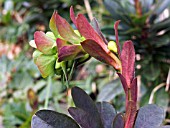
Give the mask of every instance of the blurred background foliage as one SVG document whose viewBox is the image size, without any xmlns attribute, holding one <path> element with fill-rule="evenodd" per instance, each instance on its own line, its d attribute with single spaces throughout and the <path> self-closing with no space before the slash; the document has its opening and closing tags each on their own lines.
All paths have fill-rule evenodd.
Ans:
<svg viewBox="0 0 170 128">
<path fill-rule="evenodd" d="M 36 30 L 47 31 L 49 30 L 48 23 L 53 11 L 56 10 L 71 23 L 69 16 L 69 9 L 71 5 L 73 5 L 76 13 L 84 13 L 88 19 L 88 12 L 84 4 L 84 1 L 74 0 L 52 0 L 48 1 L 40 0 L 0 0 L 0 127 L 11 128 L 29 128 L 32 115 L 38 109 L 43 108 L 45 103 L 47 86 L 50 82 L 48 80 L 41 77 L 39 72 L 31 57 L 33 50 L 27 43 L 33 38 L 33 35 Z M 170 66 L 170 13 L 170 0 L 89 0 L 92 11 L 90 12 L 98 19 L 102 32 L 104 33 L 108 40 L 115 40 L 114 34 L 113 25 L 116 20 L 121 20 L 119 28 L 119 36 L 121 44 L 126 40 L 133 40 L 136 52 L 136 73 L 138 78 L 139 94 L 139 107 L 149 103 L 155 103 L 165 108 L 166 113 L 166 118 L 165 123 L 170 123 L 170 95 L 166 81 L 170 81 L 167 77 Z M 94 100 L 101 101 L 107 101 L 113 104 L 119 112 L 124 112 L 124 101 L 125 99 L 123 90 L 119 80 L 114 71 L 108 66 L 101 63 L 94 59 L 91 59 L 83 65 L 77 67 L 69 86 L 78 86 L 84 89 Z M 70 90 L 66 90 L 66 88 L 61 81 L 61 77 L 53 76 L 51 84 L 50 93 L 49 108 L 57 110 L 57 111 L 67 113 L 66 109 L 73 104 L 70 94 Z M 149 96 L 153 94 L 153 99 Z"/>
</svg>

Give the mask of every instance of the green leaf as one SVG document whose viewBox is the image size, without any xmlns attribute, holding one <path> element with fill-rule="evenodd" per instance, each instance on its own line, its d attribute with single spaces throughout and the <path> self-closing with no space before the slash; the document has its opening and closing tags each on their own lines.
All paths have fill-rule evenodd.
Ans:
<svg viewBox="0 0 170 128">
<path fill-rule="evenodd" d="M 122 87 L 119 79 L 112 81 L 103 87 L 100 91 L 97 98 L 98 101 L 105 101 L 109 102 L 113 99 L 118 95 L 119 95 L 123 93 L 123 88 Z"/>
<path fill-rule="evenodd" d="M 58 31 L 62 38 L 66 39 L 65 40 L 70 42 L 74 44 L 77 43 L 81 42 L 81 38 L 80 40 L 81 37 L 80 37 L 75 33 L 73 29 L 67 21 L 58 14 L 56 12 L 56 24 Z"/>
<path fill-rule="evenodd" d="M 58 12 L 54 11 L 52 16 L 50 20 L 49 27 L 55 36 L 57 38 L 59 34 L 58 35 L 58 31 L 56 25 L 56 15 L 57 13 Z"/>
<path fill-rule="evenodd" d="M 153 62 L 148 65 L 147 66 L 146 68 L 145 66 L 143 73 L 145 75 L 143 75 L 147 80 L 152 81 L 156 80 L 156 79 L 160 74 L 160 68 L 158 64 Z"/>
<path fill-rule="evenodd" d="M 50 75 L 54 74 L 55 64 L 57 58 L 56 55 L 52 55 L 48 56 L 46 55 L 40 54 L 34 61 L 40 71 L 43 78 L 45 78 Z"/>
<path fill-rule="evenodd" d="M 37 112 L 36 112 L 32 119 L 31 126 L 33 128 L 80 128 L 76 122 L 71 118 L 64 114 L 60 113 L 50 110 L 41 110 Z"/>
</svg>

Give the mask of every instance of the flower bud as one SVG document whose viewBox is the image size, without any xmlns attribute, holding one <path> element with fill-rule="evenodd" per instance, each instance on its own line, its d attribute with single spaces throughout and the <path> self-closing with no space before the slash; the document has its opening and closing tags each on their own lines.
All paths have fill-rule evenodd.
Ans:
<svg viewBox="0 0 170 128">
<path fill-rule="evenodd" d="M 112 41 L 109 41 L 108 44 L 108 49 L 114 53 L 116 53 L 117 55 L 118 50 L 117 52 L 117 47 L 116 42 Z"/>
</svg>

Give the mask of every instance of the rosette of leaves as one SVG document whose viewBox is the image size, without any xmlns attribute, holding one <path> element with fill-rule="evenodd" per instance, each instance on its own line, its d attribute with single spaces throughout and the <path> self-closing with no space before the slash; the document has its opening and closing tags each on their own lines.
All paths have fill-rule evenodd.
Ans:
<svg viewBox="0 0 170 128">
<path fill-rule="evenodd" d="M 122 22 L 120 23 L 119 32 L 119 36 L 121 41 L 123 41 L 127 39 L 131 39 L 133 42 L 135 46 L 136 53 L 140 55 L 140 60 L 136 61 L 138 62 L 136 63 L 141 65 L 141 67 L 137 72 L 137 73 L 142 75 L 142 79 L 145 85 L 148 85 L 150 81 L 151 83 L 152 81 L 152 85 L 158 85 L 156 84 L 161 83 L 166 79 L 166 75 L 168 74 L 170 55 L 169 48 L 170 50 L 170 19 L 169 15 L 168 15 L 163 18 L 162 12 L 167 11 L 167 14 L 170 8 L 170 1 L 168 0 L 113 0 L 104 0 L 104 4 L 106 8 L 110 13 L 112 18 L 115 20 L 121 20 Z M 104 27 L 103 26 L 102 30 L 106 35 L 111 36 L 113 32 L 111 27 L 109 25 Z"/>
<path fill-rule="evenodd" d="M 73 118 L 70 117 L 64 114 L 56 112 L 52 110 L 40 110 L 37 112 L 35 114 L 32 118 L 32 120 L 31 124 L 32 128 L 84 128 L 125 128 L 125 115 L 122 113 L 117 113 L 113 106 L 110 104 L 106 102 L 102 102 L 94 103 L 90 97 L 81 89 L 77 87 L 73 87 L 75 88 L 72 88 L 72 96 L 76 107 L 70 107 L 68 110 L 70 114 Z M 170 126 L 162 126 L 162 123 L 164 119 L 164 113 L 163 109 L 153 104 L 149 104 L 139 109 L 137 113 L 136 120 L 133 127 L 136 128 L 170 128 Z M 136 113 L 136 111 L 133 112 Z"/>
</svg>

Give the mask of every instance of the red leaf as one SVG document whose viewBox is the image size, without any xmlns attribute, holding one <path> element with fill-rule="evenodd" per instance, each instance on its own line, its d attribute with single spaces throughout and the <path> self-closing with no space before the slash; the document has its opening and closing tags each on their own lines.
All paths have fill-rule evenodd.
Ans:
<svg viewBox="0 0 170 128">
<path fill-rule="evenodd" d="M 88 54 L 97 59 L 114 67 L 116 70 L 120 70 L 121 66 L 120 60 L 116 57 L 118 56 L 116 56 L 108 50 L 107 51 L 96 42 L 93 40 L 90 39 L 86 40 L 82 42 L 81 43 L 81 44 L 83 48 Z"/>
<path fill-rule="evenodd" d="M 130 88 L 131 83 L 134 78 L 134 74 L 135 58 L 135 52 L 134 47 L 132 41 L 126 41 L 123 46 L 122 52 L 121 54 L 122 70 L 122 74 L 126 80 L 127 86 Z"/>
<path fill-rule="evenodd" d="M 70 45 L 68 46 L 64 46 L 59 49 L 58 54 L 58 62 L 65 61 L 66 61 L 79 58 L 83 56 L 84 56 L 85 53 L 82 48 L 81 45 Z"/>
<path fill-rule="evenodd" d="M 55 41 L 48 37 L 47 37 L 45 33 L 41 31 L 36 31 L 34 34 L 35 45 L 36 44 L 38 50 L 43 53 L 46 54 L 52 54 L 56 53 L 56 50 L 52 50 L 54 46 L 55 42 Z"/>
<path fill-rule="evenodd" d="M 128 87 L 125 79 L 122 74 L 118 73 L 116 74 L 118 74 L 124 89 L 124 90 L 127 95 L 128 91 Z"/>
<path fill-rule="evenodd" d="M 93 27 L 95 30 L 99 35 L 101 37 L 105 44 L 108 44 L 108 42 L 102 33 L 99 26 L 98 22 L 96 18 L 93 18 L 92 22 L 91 22 Z"/>
<path fill-rule="evenodd" d="M 118 51 L 118 55 L 120 56 L 120 47 L 118 35 L 118 26 L 120 22 L 120 20 L 119 20 L 115 22 L 114 27 L 116 40 L 117 47 Z"/>
<path fill-rule="evenodd" d="M 59 38 L 58 37 L 56 41 L 57 47 L 58 52 L 60 48 L 64 46 L 65 46 L 69 45 L 66 43 L 68 42 Z"/>
<path fill-rule="evenodd" d="M 105 50 L 107 51 L 107 46 L 103 41 L 101 38 L 93 28 L 88 22 L 86 18 L 83 16 L 85 15 L 79 14 L 76 21 L 77 21 L 77 27 L 81 35 L 85 37 L 86 39 L 90 39 L 93 40 L 101 46 L 99 47 L 101 47 Z"/>
<path fill-rule="evenodd" d="M 67 21 L 58 14 L 56 14 L 56 25 L 59 33 L 61 37 L 62 37 L 66 40 L 74 44 L 74 43 L 78 43 L 82 41 L 81 40 L 79 36 L 75 33 L 73 29 Z"/>
<path fill-rule="evenodd" d="M 76 18 L 74 13 L 73 6 L 71 6 L 70 9 L 70 17 L 72 21 L 75 25 L 77 28 L 77 25 Z"/>
</svg>

